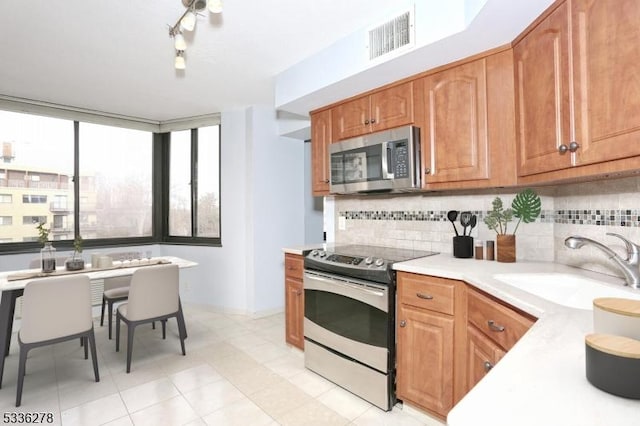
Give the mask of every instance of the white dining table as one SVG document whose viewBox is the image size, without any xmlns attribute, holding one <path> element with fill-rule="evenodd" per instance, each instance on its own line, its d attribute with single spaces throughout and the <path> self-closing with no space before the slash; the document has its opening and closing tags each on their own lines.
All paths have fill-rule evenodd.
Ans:
<svg viewBox="0 0 640 426">
<path fill-rule="evenodd" d="M 116 262 L 109 268 L 93 269 L 89 263 L 82 271 L 66 272 L 63 266 L 57 268 L 55 272 L 44 274 L 37 269 L 28 269 L 0 272 L 0 353 L 5 355 L 0 357 L 0 387 L 1 389 L 5 358 L 9 354 L 16 300 L 23 294 L 26 284 L 35 280 L 45 280 L 70 274 L 80 274 L 88 276 L 90 280 L 99 280 L 112 277 L 129 276 L 139 269 L 161 264 L 177 264 L 180 269 L 198 266 L 195 262 L 172 256 L 153 257 L 143 262 L 128 261 L 122 262 Z M 186 338 L 186 329 L 184 333 Z"/>
</svg>

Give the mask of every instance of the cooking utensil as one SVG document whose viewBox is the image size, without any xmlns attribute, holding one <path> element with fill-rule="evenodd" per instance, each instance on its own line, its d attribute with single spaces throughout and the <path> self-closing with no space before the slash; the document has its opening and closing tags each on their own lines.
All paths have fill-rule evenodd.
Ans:
<svg viewBox="0 0 640 426">
<path fill-rule="evenodd" d="M 477 217 L 474 213 L 471 217 L 469 225 L 470 227 L 468 235 L 471 235 L 471 233 L 473 229 L 477 224 Z"/>
<path fill-rule="evenodd" d="M 447 217 L 450 222 L 451 222 L 455 232 L 456 236 L 460 236 L 459 235 L 455 222 L 457 219 L 459 212 L 455 210 L 453 210 L 447 212 Z"/>
<path fill-rule="evenodd" d="M 461 235 L 465 236 L 466 234 L 466 230 L 467 228 L 470 224 L 472 216 L 472 212 L 466 211 L 460 213 L 460 222 L 463 227 L 463 234 Z"/>
</svg>

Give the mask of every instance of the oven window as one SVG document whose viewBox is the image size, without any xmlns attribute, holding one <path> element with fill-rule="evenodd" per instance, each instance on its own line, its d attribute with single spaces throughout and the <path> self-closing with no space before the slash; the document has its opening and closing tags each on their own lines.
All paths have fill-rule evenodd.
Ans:
<svg viewBox="0 0 640 426">
<path fill-rule="evenodd" d="M 329 292 L 314 290 L 305 290 L 305 317 L 322 327 L 343 337 L 363 343 L 379 347 L 387 347 L 388 337 L 388 313 L 355 299 Z"/>
</svg>

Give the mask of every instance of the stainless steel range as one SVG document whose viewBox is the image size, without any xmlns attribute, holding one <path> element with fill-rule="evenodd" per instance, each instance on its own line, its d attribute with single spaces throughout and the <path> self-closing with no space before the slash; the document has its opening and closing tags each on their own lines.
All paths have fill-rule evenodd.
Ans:
<svg viewBox="0 0 640 426">
<path fill-rule="evenodd" d="M 304 327 L 305 345 L 305 366 L 386 411 L 390 410 L 395 403 L 395 273 L 392 268 L 393 263 L 438 254 L 433 252 L 372 246 L 347 245 L 325 250 L 314 250 L 305 257 L 304 291 L 305 309 Z"/>
</svg>

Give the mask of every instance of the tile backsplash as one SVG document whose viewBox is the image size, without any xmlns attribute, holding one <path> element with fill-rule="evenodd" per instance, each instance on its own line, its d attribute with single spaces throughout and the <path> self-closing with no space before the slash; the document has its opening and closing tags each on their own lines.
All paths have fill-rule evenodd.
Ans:
<svg viewBox="0 0 640 426">
<path fill-rule="evenodd" d="M 542 200 L 542 214 L 535 222 L 527 224 L 521 223 L 517 231 L 517 260 L 553 261 L 613 275 L 621 275 L 616 267 L 603 253 L 592 247 L 585 247 L 579 250 L 571 250 L 564 246 L 564 239 L 570 235 L 579 235 L 600 241 L 624 256 L 624 245 L 619 239 L 605 234 L 610 233 L 621 234 L 632 241 L 640 243 L 640 177 L 535 188 Z M 392 195 L 342 196 L 334 198 L 335 242 L 366 244 L 437 251 L 451 254 L 454 230 L 446 215 L 449 210 L 470 211 L 478 216 L 478 225 L 470 233 L 476 239 L 495 240 L 495 232 L 488 229 L 482 220 L 491 208 L 491 204 L 496 196 L 500 196 L 507 207 L 519 190 L 513 189 L 498 189 L 491 191 L 447 192 Z M 515 221 L 508 224 L 511 231 L 515 226 Z M 458 232 L 462 232 L 462 226 L 457 221 Z M 345 229 L 339 228 L 342 222 Z"/>
</svg>

